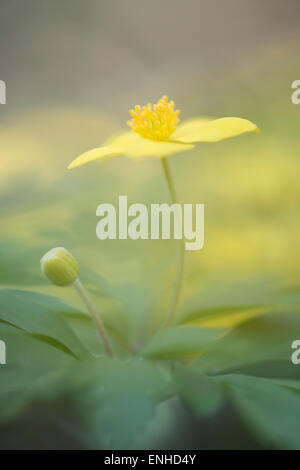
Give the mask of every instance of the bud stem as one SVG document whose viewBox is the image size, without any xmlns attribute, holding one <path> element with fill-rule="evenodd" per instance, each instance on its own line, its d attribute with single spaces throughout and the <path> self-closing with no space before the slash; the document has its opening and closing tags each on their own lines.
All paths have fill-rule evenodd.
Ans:
<svg viewBox="0 0 300 470">
<path fill-rule="evenodd" d="M 103 342 L 106 353 L 110 356 L 113 357 L 112 351 L 106 330 L 102 320 L 100 314 L 97 309 L 91 298 L 79 279 L 78 277 L 72 284 L 79 295 L 85 304 L 88 310 L 92 317 L 97 328 Z"/>
</svg>

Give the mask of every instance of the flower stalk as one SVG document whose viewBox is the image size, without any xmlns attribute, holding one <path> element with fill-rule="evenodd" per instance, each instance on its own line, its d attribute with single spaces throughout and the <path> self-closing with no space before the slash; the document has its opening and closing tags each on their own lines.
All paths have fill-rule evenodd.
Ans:
<svg viewBox="0 0 300 470">
<path fill-rule="evenodd" d="M 78 277 L 72 284 L 75 289 L 86 306 L 89 312 L 100 335 L 106 352 L 110 357 L 113 357 L 113 354 L 109 339 L 104 325 L 100 315 L 94 303 L 86 290 L 79 279 Z"/>
<path fill-rule="evenodd" d="M 169 326 L 173 322 L 176 311 L 178 304 L 183 280 L 184 266 L 184 241 L 183 236 L 178 242 L 178 251 L 177 272 L 174 284 L 174 288 L 171 296 L 167 310 L 161 326 L 163 328 Z M 178 201 L 169 165 L 167 158 L 161 158 L 163 168 L 170 194 L 171 198 L 173 204 L 177 204 Z"/>
</svg>

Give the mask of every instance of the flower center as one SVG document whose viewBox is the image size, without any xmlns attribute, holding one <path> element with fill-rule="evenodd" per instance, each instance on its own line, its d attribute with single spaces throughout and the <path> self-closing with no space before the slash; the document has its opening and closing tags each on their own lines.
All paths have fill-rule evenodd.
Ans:
<svg viewBox="0 0 300 470">
<path fill-rule="evenodd" d="M 174 110 L 175 106 L 174 101 L 168 101 L 168 96 L 164 96 L 155 104 L 150 103 L 145 106 L 136 105 L 130 112 L 132 119 L 127 122 L 130 127 L 144 138 L 153 140 L 166 141 L 176 129 L 179 122 L 179 118 L 180 110 Z"/>
</svg>

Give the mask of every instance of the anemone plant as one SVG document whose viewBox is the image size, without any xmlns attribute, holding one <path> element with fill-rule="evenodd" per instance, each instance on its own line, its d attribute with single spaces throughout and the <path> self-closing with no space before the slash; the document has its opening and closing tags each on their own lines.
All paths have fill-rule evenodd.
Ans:
<svg viewBox="0 0 300 470">
<path fill-rule="evenodd" d="M 43 409 L 46 429 L 52 423 L 75 441 L 77 447 L 110 449 L 167 448 L 203 449 L 208 445 L 215 448 L 252 447 L 300 448 L 298 416 L 300 412 L 300 385 L 298 369 L 291 363 L 291 341 L 300 329 L 299 304 L 299 289 L 284 291 L 266 279 L 213 286 L 209 289 L 199 289 L 196 298 L 186 301 L 180 315 L 175 315 L 179 305 L 184 263 L 182 246 L 179 246 L 177 274 L 170 288 L 169 307 L 159 309 L 160 328 L 141 337 L 138 344 L 132 340 L 132 324 L 129 320 L 129 309 L 135 309 L 140 315 L 146 300 L 145 291 L 126 285 L 119 285 L 96 275 L 88 278 L 73 255 L 63 247 L 52 249 L 41 258 L 42 271 L 57 288 L 58 297 L 23 289 L 2 288 L 0 292 L 0 337 L 5 339 L 7 346 L 7 364 L 0 370 L 0 420 L 4 426 L 22 417 L 26 425 L 37 410 Z M 179 125 L 179 113 L 171 102 L 164 96 L 156 105 L 136 106 L 131 112 L 130 131 L 112 138 L 103 146 L 81 155 L 71 163 L 70 168 L 98 159 L 123 154 L 131 158 L 153 157 L 160 158 L 172 200 L 178 201 L 167 155 L 192 149 L 195 142 L 215 142 L 249 132 L 257 131 L 257 126 L 249 121 L 231 117 L 212 120 L 198 118 Z M 79 300 L 62 301 L 61 297 L 74 287 Z M 27 267 L 29 287 L 31 282 L 30 271 Z M 149 315 L 158 313 L 148 308 Z"/>
</svg>

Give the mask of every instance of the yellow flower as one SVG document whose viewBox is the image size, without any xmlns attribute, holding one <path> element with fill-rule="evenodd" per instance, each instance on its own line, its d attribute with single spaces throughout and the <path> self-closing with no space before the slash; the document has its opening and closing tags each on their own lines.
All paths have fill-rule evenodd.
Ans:
<svg viewBox="0 0 300 470">
<path fill-rule="evenodd" d="M 151 104 L 141 107 L 137 105 L 130 113 L 132 118 L 127 124 L 133 129 L 128 132 L 124 132 L 116 137 L 111 138 L 102 146 L 84 153 L 71 162 L 67 169 L 74 168 L 95 160 L 112 156 L 123 155 L 130 157 L 165 157 L 171 154 L 186 151 L 194 148 L 194 142 L 216 142 L 250 132 L 259 132 L 258 127 L 253 123 L 245 119 L 233 117 L 228 117 L 217 119 L 197 118 L 186 121 L 179 125 L 179 110 L 175 111 L 175 105 L 173 101 L 168 101 L 168 96 L 163 96 L 156 105 Z"/>
</svg>

